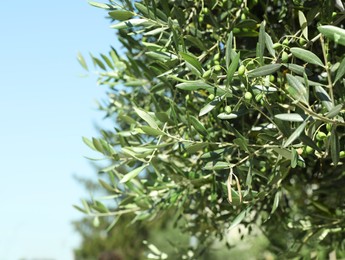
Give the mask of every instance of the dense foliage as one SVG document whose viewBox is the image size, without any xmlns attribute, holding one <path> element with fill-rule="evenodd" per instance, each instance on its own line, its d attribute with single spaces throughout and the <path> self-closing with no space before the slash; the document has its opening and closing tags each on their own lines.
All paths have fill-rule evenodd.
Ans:
<svg viewBox="0 0 345 260">
<path fill-rule="evenodd" d="M 263 1 L 201 0 L 148 0 L 135 2 L 124 0 L 107 4 L 90 2 L 94 6 L 107 10 L 124 50 L 111 49 L 109 53 L 97 57 L 91 56 L 94 64 L 99 70 L 99 84 L 107 86 L 109 100 L 100 106 L 110 118 L 114 118 L 114 131 L 101 131 L 102 138 L 84 139 L 85 143 L 105 156 L 112 163 L 101 171 L 109 177 L 100 180 L 100 184 L 109 194 L 104 201 L 94 199 L 88 202 L 84 201 L 82 211 L 93 217 L 113 216 L 114 222 L 129 212 L 133 217 L 132 222 L 151 221 L 167 218 L 179 224 L 180 229 L 197 238 L 194 253 L 184 257 L 195 258 L 216 239 L 225 240 L 228 245 L 233 244 L 228 232 L 241 223 L 250 231 L 259 229 L 270 240 L 272 252 L 287 256 L 299 255 L 323 257 L 331 253 L 345 258 L 345 165 L 344 111 L 345 87 L 345 32 L 343 28 L 344 10 L 341 1 L 275 0 Z M 78 60 L 87 69 L 84 58 L 80 55 Z"/>
</svg>

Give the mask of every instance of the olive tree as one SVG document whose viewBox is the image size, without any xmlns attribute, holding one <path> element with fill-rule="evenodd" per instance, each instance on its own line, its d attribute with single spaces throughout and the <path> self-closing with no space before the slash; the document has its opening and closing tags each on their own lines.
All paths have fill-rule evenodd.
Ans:
<svg viewBox="0 0 345 260">
<path fill-rule="evenodd" d="M 122 46 L 121 50 L 113 48 L 106 54 L 91 58 L 98 71 L 100 85 L 107 86 L 109 99 L 99 106 L 107 116 L 114 119 L 114 131 L 100 131 L 102 137 L 83 140 L 88 146 L 102 154 L 110 165 L 101 170 L 107 177 L 99 180 L 100 184 L 109 194 L 104 200 L 92 199 L 78 209 L 97 219 L 103 216 L 112 218 L 115 226 L 118 219 L 127 214 L 133 217 L 132 222 L 147 222 L 166 218 L 177 223 L 182 232 L 186 232 L 197 239 L 192 258 L 196 258 L 215 240 L 223 240 L 229 245 L 234 244 L 228 232 L 241 223 L 250 232 L 259 230 L 270 240 L 272 252 L 290 257 L 299 255 L 324 257 L 330 253 L 345 257 L 345 186 L 344 145 L 345 52 L 344 8 L 341 1 L 277 0 L 238 1 L 226 0 L 153 0 L 137 1 L 124 0 L 90 4 L 106 11 Z M 84 68 L 89 68 L 81 54 L 78 58 Z"/>
</svg>

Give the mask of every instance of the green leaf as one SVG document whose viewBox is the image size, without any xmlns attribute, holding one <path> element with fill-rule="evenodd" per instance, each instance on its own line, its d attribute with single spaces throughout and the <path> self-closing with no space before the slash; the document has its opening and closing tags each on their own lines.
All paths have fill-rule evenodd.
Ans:
<svg viewBox="0 0 345 260">
<path fill-rule="evenodd" d="M 194 37 L 190 35 L 186 35 L 188 36 L 185 36 L 186 40 L 190 42 L 195 46 L 201 50 L 206 51 L 207 49 L 202 41 L 198 38 Z"/>
<path fill-rule="evenodd" d="M 284 148 L 288 146 L 296 140 L 304 130 L 307 124 L 307 121 L 304 121 L 291 135 L 286 141 L 283 146 L 283 148 Z"/>
<path fill-rule="evenodd" d="M 211 91 L 215 88 L 214 87 L 208 84 L 201 81 L 191 81 L 182 83 L 176 85 L 177 88 L 184 90 L 190 90 L 188 91 L 203 89 L 209 91 Z"/>
<path fill-rule="evenodd" d="M 185 62 L 191 66 L 190 69 L 193 71 L 197 70 L 196 71 L 199 76 L 203 71 L 201 64 L 197 59 L 197 58 L 190 54 L 189 54 L 183 52 L 179 52 L 179 53 L 183 59 L 183 60 L 187 61 Z"/>
<path fill-rule="evenodd" d="M 304 86 L 298 79 L 290 74 L 288 74 L 286 75 L 289 85 L 296 91 L 294 92 L 288 90 L 293 97 L 297 100 L 302 102 L 307 105 L 309 104 L 308 98 L 308 94 L 305 87 Z"/>
<path fill-rule="evenodd" d="M 102 154 L 104 151 L 103 147 L 101 143 L 98 139 L 94 138 L 92 138 L 92 141 L 93 145 L 97 151 L 101 152 Z"/>
<path fill-rule="evenodd" d="M 275 57 L 275 51 L 273 47 L 273 42 L 271 36 L 267 33 L 265 31 L 265 39 L 266 47 L 268 51 L 272 57 Z"/>
<path fill-rule="evenodd" d="M 99 8 L 108 10 L 110 9 L 114 9 L 114 7 L 112 5 L 101 3 L 90 1 L 88 3 L 93 6 Z"/>
<path fill-rule="evenodd" d="M 125 183 L 129 181 L 134 178 L 144 170 L 148 165 L 146 164 L 144 165 L 142 165 L 142 166 L 135 169 L 126 174 L 120 181 L 120 183 Z"/>
<path fill-rule="evenodd" d="M 299 10 L 298 13 L 299 22 L 302 32 L 303 36 L 307 39 L 308 39 L 308 31 L 307 20 L 303 12 Z"/>
<path fill-rule="evenodd" d="M 165 133 L 159 129 L 156 129 L 149 126 L 142 126 L 141 128 L 145 133 L 149 135 L 156 136 L 165 135 Z"/>
<path fill-rule="evenodd" d="M 288 63 L 290 64 L 282 64 L 286 67 L 293 72 L 299 75 L 302 75 L 302 77 L 305 72 L 308 76 L 312 74 L 310 71 L 310 70 L 307 69 L 303 66 L 301 66 L 296 64 L 292 64 Z"/>
<path fill-rule="evenodd" d="M 281 113 L 283 114 L 278 114 L 274 116 L 276 118 L 284 121 L 297 122 L 303 122 L 305 119 L 305 117 L 299 114 L 295 113 Z"/>
<path fill-rule="evenodd" d="M 141 117 L 144 121 L 148 123 L 149 125 L 150 126 L 155 129 L 158 129 L 158 126 L 153 117 L 150 115 L 145 111 L 136 107 L 134 107 L 135 112 L 137 113 L 139 117 Z"/>
<path fill-rule="evenodd" d="M 237 56 L 235 56 L 227 70 L 227 86 L 229 86 L 232 80 L 234 74 L 237 69 L 239 62 L 240 56 L 240 52 L 235 55 Z"/>
<path fill-rule="evenodd" d="M 345 73 L 345 57 L 344 57 L 338 68 L 336 76 L 334 81 L 334 85 L 339 79 L 343 78 L 343 77 Z"/>
<path fill-rule="evenodd" d="M 295 168 L 297 166 L 298 162 L 298 153 L 297 153 L 296 149 L 292 148 L 291 151 L 291 164 L 290 162 L 291 168 Z"/>
<path fill-rule="evenodd" d="M 211 161 L 213 162 L 209 162 L 205 165 L 204 169 L 207 170 L 219 170 L 228 169 L 230 168 L 230 164 L 226 162 L 218 161 L 217 162 Z"/>
<path fill-rule="evenodd" d="M 318 29 L 320 32 L 322 34 L 328 38 L 336 42 L 337 43 L 345 46 L 345 30 L 341 28 L 335 26 L 329 25 L 325 25 L 323 26 L 319 26 Z"/>
<path fill-rule="evenodd" d="M 200 110 L 199 115 L 200 116 L 201 116 L 205 115 L 211 111 L 222 101 L 223 97 L 223 96 L 221 97 L 217 97 L 209 103 L 207 104 Z"/>
<path fill-rule="evenodd" d="M 133 18 L 133 13 L 129 11 L 123 10 L 113 10 L 115 11 L 111 11 L 107 13 L 111 16 L 110 17 L 116 20 L 118 20 L 122 21 L 130 19 L 132 16 Z"/>
<path fill-rule="evenodd" d="M 331 155 L 332 161 L 335 167 L 338 163 L 339 162 L 340 144 L 339 137 L 337 132 L 335 128 L 336 127 L 332 127 L 330 138 Z"/>
<path fill-rule="evenodd" d="M 334 107 L 333 103 L 327 92 L 320 86 L 315 86 L 315 93 L 318 98 L 321 102 L 324 107 L 329 111 L 331 111 Z"/>
<path fill-rule="evenodd" d="M 201 150 L 209 144 L 206 143 L 195 143 L 197 144 L 192 144 L 187 147 L 186 146 L 186 151 L 189 153 L 194 153 Z"/>
<path fill-rule="evenodd" d="M 124 29 L 139 26 L 147 26 L 152 25 L 152 22 L 150 22 L 146 19 L 129 19 L 129 20 L 121 22 L 111 26 L 111 28 L 116 29 Z"/>
<path fill-rule="evenodd" d="M 272 214 L 275 212 L 279 205 L 279 203 L 281 196 L 281 191 L 278 191 L 275 195 L 273 204 L 272 208 L 271 213 Z"/>
<path fill-rule="evenodd" d="M 192 116 L 189 117 L 191 123 L 195 129 L 198 133 L 204 136 L 207 136 L 208 134 L 207 130 L 206 129 L 202 124 L 196 117 Z"/>
<path fill-rule="evenodd" d="M 333 108 L 327 113 L 326 117 L 328 118 L 332 118 L 338 115 L 342 109 L 343 105 L 341 104 L 339 104 Z"/>
<path fill-rule="evenodd" d="M 233 113 L 227 114 L 229 113 L 219 113 L 217 117 L 221 119 L 234 119 L 238 117 L 238 114 Z"/>
<path fill-rule="evenodd" d="M 232 44 L 233 38 L 233 34 L 231 31 L 230 33 L 227 40 L 226 47 L 226 52 L 225 56 L 226 60 L 226 68 L 229 68 L 230 63 L 231 59 Z"/>
<path fill-rule="evenodd" d="M 312 52 L 301 48 L 293 47 L 294 48 L 290 48 L 291 53 L 296 57 L 306 62 L 313 64 L 318 65 L 323 67 L 324 65 L 318 56 L 317 56 Z"/>
<path fill-rule="evenodd" d="M 230 230 L 232 229 L 242 222 L 245 217 L 247 213 L 247 210 L 243 210 L 232 222 L 229 228 L 227 229 Z"/>
<path fill-rule="evenodd" d="M 89 147 L 93 150 L 97 151 L 97 150 L 93 144 L 93 142 L 87 138 L 86 137 L 82 137 L 83 142 Z"/>
<path fill-rule="evenodd" d="M 84 58 L 80 52 L 79 52 L 77 56 L 78 61 L 83 68 L 88 71 L 88 67 Z"/>
<path fill-rule="evenodd" d="M 248 77 L 258 77 L 263 76 L 270 75 L 274 73 L 279 70 L 282 65 L 280 64 L 268 64 L 270 65 L 265 65 L 261 67 L 255 69 L 248 72 Z"/>
<path fill-rule="evenodd" d="M 256 55 L 259 59 L 260 66 L 264 64 L 264 60 L 263 55 L 264 57 L 265 43 L 265 21 L 263 21 L 260 26 L 259 33 L 259 41 L 257 45 Z"/>
</svg>

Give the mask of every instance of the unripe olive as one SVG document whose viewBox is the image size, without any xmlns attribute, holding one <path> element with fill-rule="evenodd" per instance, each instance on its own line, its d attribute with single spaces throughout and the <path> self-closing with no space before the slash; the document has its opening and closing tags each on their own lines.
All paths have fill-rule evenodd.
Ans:
<svg viewBox="0 0 345 260">
<path fill-rule="evenodd" d="M 214 100 L 215 96 L 214 94 L 211 94 L 207 97 L 209 98 L 207 99 Z"/>
<path fill-rule="evenodd" d="M 209 10 L 206 6 L 204 9 L 203 7 L 203 12 L 204 14 L 208 14 L 209 12 Z"/>
<path fill-rule="evenodd" d="M 316 136 L 316 140 L 320 141 L 324 140 L 327 136 L 324 132 L 320 131 L 319 131 Z"/>
<path fill-rule="evenodd" d="M 284 45 L 289 45 L 289 41 L 286 37 L 283 42 Z"/>
<path fill-rule="evenodd" d="M 198 20 L 201 24 L 202 23 L 204 19 L 204 16 L 203 15 L 199 15 Z"/>
<path fill-rule="evenodd" d="M 232 110 L 230 106 L 227 105 L 225 108 L 225 112 L 228 114 L 230 114 Z"/>
<path fill-rule="evenodd" d="M 252 99 L 252 93 L 247 91 L 244 96 L 245 99 L 249 101 L 250 100 Z"/>
<path fill-rule="evenodd" d="M 327 122 L 326 127 L 327 131 L 330 132 L 332 128 L 332 124 L 328 123 Z"/>
<path fill-rule="evenodd" d="M 280 47 L 282 45 L 279 43 L 274 43 L 273 45 L 273 49 L 276 49 Z"/>
<path fill-rule="evenodd" d="M 241 20 L 245 20 L 246 19 L 246 15 L 247 14 L 243 13 L 241 15 Z"/>
<path fill-rule="evenodd" d="M 256 95 L 255 98 L 256 102 L 258 102 L 262 100 L 263 96 L 263 95 L 264 94 L 260 93 Z"/>
<path fill-rule="evenodd" d="M 287 52 L 283 51 L 282 56 L 282 62 L 284 62 L 284 63 L 288 62 L 288 60 L 289 56 L 288 56 Z"/>
<path fill-rule="evenodd" d="M 270 75 L 269 80 L 271 81 L 269 82 L 274 82 L 275 80 L 275 76 L 274 75 Z"/>
<path fill-rule="evenodd" d="M 345 151 L 340 151 L 339 156 L 341 158 L 345 158 Z"/>
<path fill-rule="evenodd" d="M 303 45 L 307 43 L 307 41 L 303 38 L 301 38 L 303 37 L 299 38 L 299 44 Z"/>
<path fill-rule="evenodd" d="M 315 151 L 314 150 L 312 147 L 308 146 L 306 146 L 305 149 L 306 154 L 311 154 Z"/>
<path fill-rule="evenodd" d="M 218 64 L 214 66 L 214 70 L 218 72 L 221 70 L 221 66 Z"/>
<path fill-rule="evenodd" d="M 216 53 L 213 58 L 214 61 L 219 60 L 220 56 L 220 53 Z"/>
<path fill-rule="evenodd" d="M 244 65 L 241 65 L 238 70 L 238 75 L 242 76 L 243 75 L 244 75 L 246 69 Z"/>
</svg>

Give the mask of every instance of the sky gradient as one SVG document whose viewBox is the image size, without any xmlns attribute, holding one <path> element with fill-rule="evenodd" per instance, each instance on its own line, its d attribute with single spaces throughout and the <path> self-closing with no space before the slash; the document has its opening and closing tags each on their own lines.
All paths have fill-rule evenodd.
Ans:
<svg viewBox="0 0 345 260">
<path fill-rule="evenodd" d="M 34 0 L 30 1 L 3 1 L 0 8 L 0 30 L 1 34 L 0 49 L 0 116 L 1 120 L 0 137 L 1 188 L 0 193 L 0 260 L 33 259 L 45 259 L 66 260 L 73 259 L 72 250 L 79 242 L 79 237 L 74 231 L 70 221 L 80 219 L 83 215 L 71 206 L 79 203 L 81 197 L 88 197 L 87 193 L 73 178 L 73 173 L 79 176 L 92 177 L 96 181 L 96 175 L 89 163 L 83 156 L 96 156 L 81 141 L 82 136 L 90 137 L 97 135 L 93 124 L 99 124 L 109 128 L 112 124 L 101 119 L 103 114 L 96 110 L 95 100 L 105 98 L 106 87 L 96 86 L 96 75 L 91 71 L 88 75 L 78 63 L 76 57 L 79 51 L 86 56 L 91 52 L 96 55 L 108 51 L 110 45 L 117 46 L 113 30 L 109 28 L 109 21 L 104 18 L 106 14 L 103 10 L 92 7 L 84 0 L 65 0 L 53 1 Z"/>
</svg>

